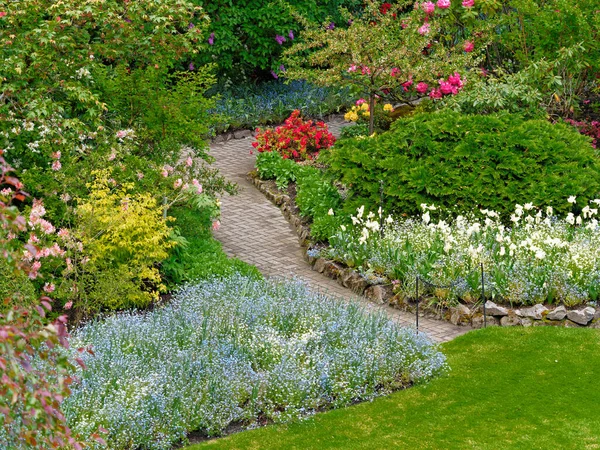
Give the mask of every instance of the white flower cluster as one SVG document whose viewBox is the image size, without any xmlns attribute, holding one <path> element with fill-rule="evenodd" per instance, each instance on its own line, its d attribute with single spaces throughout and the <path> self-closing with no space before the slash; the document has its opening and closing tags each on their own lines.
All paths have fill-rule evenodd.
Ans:
<svg viewBox="0 0 600 450">
<path fill-rule="evenodd" d="M 365 207 L 359 209 L 357 217 L 353 217 L 353 227 L 339 232 L 331 241 L 330 256 L 367 271 L 373 271 L 399 281 L 398 285 L 409 293 L 414 289 L 414 280 L 417 275 L 441 285 L 454 284 L 452 295 L 456 298 L 478 298 L 481 287 L 479 277 L 475 275 L 482 263 L 486 274 L 485 287 L 489 295 L 510 303 L 527 304 L 546 302 L 573 305 L 597 300 L 600 290 L 600 230 L 597 217 L 600 199 L 596 199 L 562 219 L 555 216 L 551 206 L 543 210 L 530 203 L 516 205 L 514 213 L 510 217 L 510 227 L 504 225 L 497 212 L 484 209 L 470 217 L 458 216 L 449 222 L 443 220 L 433 221 L 431 215 L 437 208 L 432 205 L 421 205 L 423 212 L 420 220 L 409 219 L 386 225 L 384 236 L 374 233 L 361 218 Z M 577 200 L 573 195 L 567 201 L 574 206 Z"/>
<path fill-rule="evenodd" d="M 169 306 L 145 314 L 127 313 L 92 322 L 75 332 L 71 340 L 71 348 L 91 347 L 95 353 L 83 355 L 87 368 L 77 374 L 77 380 L 62 407 L 73 431 L 88 435 L 100 426 L 110 431 L 105 438 L 111 449 L 166 449 L 185 438 L 187 431 L 199 430 L 209 435 L 219 434 L 232 422 L 241 422 L 251 427 L 266 418 L 276 422 L 304 416 L 325 408 L 338 407 L 384 394 L 399 387 L 399 380 L 421 381 L 438 374 L 445 366 L 445 358 L 426 337 L 403 328 L 379 313 L 368 313 L 355 304 L 346 304 L 312 292 L 300 282 L 259 281 L 238 276 L 183 288 Z"/>
</svg>

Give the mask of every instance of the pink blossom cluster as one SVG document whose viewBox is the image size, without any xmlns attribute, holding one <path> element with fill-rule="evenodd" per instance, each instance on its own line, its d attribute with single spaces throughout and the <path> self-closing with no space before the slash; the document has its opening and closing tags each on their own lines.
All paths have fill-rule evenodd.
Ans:
<svg viewBox="0 0 600 450">
<path fill-rule="evenodd" d="M 59 151 L 52 153 L 52 157 L 54 160 L 51 167 L 53 169 L 51 170 L 57 171 L 61 169 L 62 167 L 62 165 L 60 161 L 61 156 L 61 152 Z"/>
<path fill-rule="evenodd" d="M 350 73 L 355 72 L 359 69 L 361 70 L 362 75 L 369 75 L 371 74 L 371 70 L 369 67 L 365 66 L 358 66 L 354 64 L 352 64 L 348 69 L 347 71 Z"/>
<path fill-rule="evenodd" d="M 439 79 L 439 87 L 431 90 L 429 94 L 430 98 L 435 99 L 441 98 L 445 95 L 456 95 L 462 88 L 464 83 L 462 81 L 459 73 L 455 72 L 454 74 L 449 76 L 447 80 Z"/>
</svg>

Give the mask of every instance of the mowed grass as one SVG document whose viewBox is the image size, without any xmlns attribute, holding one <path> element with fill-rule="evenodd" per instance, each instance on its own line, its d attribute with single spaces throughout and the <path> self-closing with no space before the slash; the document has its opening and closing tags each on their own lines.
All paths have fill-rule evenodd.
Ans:
<svg viewBox="0 0 600 450">
<path fill-rule="evenodd" d="M 452 371 L 426 385 L 417 386 L 374 401 L 320 414 L 300 423 L 271 426 L 201 443 L 186 449 L 399 449 L 600 449 L 600 329 L 530 328 L 492 328 L 472 332 L 442 346 Z"/>
</svg>

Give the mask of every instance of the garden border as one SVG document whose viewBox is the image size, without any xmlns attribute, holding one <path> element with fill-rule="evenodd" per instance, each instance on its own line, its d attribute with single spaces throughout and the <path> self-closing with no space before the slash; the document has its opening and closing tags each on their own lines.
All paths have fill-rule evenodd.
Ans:
<svg viewBox="0 0 600 450">
<path fill-rule="evenodd" d="M 377 304 L 386 304 L 403 311 L 416 314 L 417 302 L 412 298 L 402 297 L 394 294 L 390 283 L 381 283 L 381 279 L 369 280 L 357 271 L 341 263 L 311 254 L 311 250 L 318 248 L 310 241 L 310 226 L 305 219 L 297 214 L 294 201 L 288 194 L 279 190 L 273 180 L 261 180 L 255 169 L 248 174 L 250 181 L 267 199 L 280 208 L 284 217 L 296 232 L 305 259 L 312 269 L 336 281 L 341 285 Z M 464 304 L 447 308 L 428 305 L 422 299 L 419 303 L 419 316 L 439 320 L 448 321 L 454 325 L 469 326 L 480 328 L 486 326 L 552 326 L 600 328 L 600 307 L 586 306 L 582 308 L 570 310 L 561 305 L 551 309 L 541 303 L 530 307 L 514 308 L 496 304 L 488 300 L 485 305 L 485 318 L 483 306 L 479 305 L 471 308 Z"/>
</svg>

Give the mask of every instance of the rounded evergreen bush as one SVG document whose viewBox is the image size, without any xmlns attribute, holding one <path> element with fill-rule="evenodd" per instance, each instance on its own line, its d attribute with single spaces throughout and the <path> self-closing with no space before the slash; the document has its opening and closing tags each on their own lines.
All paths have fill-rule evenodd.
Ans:
<svg viewBox="0 0 600 450">
<path fill-rule="evenodd" d="M 435 113 L 423 113 L 396 121 L 389 132 L 372 138 L 358 138 L 339 141 L 331 151 L 323 154 L 321 159 L 330 165 L 329 170 L 333 176 L 350 188 L 346 209 L 350 211 L 363 204 L 377 208 L 380 201 L 380 181 L 384 181 L 384 206 L 387 212 L 406 214 L 419 214 L 421 203 L 432 204 L 460 212 L 467 212 L 477 208 L 492 209 L 502 214 L 505 219 L 518 203 L 532 202 L 538 206 L 552 206 L 557 213 L 570 212 L 572 206 L 566 201 L 569 196 L 577 195 L 577 204 L 586 205 L 588 200 L 596 198 L 600 190 L 600 166 L 598 156 L 589 139 L 565 124 L 552 124 L 544 120 L 528 120 L 517 114 L 466 115 L 446 110 Z"/>
</svg>

